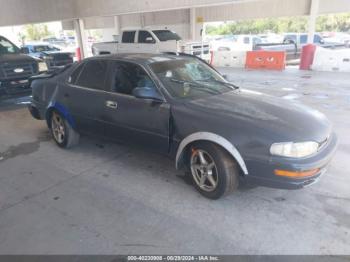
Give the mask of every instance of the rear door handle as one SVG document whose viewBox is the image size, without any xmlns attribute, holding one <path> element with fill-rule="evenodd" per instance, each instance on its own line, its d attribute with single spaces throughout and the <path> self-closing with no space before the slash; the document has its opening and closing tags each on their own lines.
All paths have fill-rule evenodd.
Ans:
<svg viewBox="0 0 350 262">
<path fill-rule="evenodd" d="M 111 101 L 106 101 L 106 106 L 113 109 L 117 109 L 118 105 L 117 106 L 117 102 Z"/>
</svg>

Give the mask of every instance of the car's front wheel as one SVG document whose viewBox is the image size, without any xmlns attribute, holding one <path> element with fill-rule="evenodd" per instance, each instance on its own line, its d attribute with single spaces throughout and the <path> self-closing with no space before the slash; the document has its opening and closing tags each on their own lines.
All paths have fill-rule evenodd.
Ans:
<svg viewBox="0 0 350 262">
<path fill-rule="evenodd" d="M 80 135 L 72 128 L 68 122 L 59 112 L 55 111 L 53 111 L 51 115 L 51 124 L 50 128 L 52 136 L 57 145 L 63 148 L 68 148 L 73 147 L 73 146 L 78 144 Z"/>
<path fill-rule="evenodd" d="M 190 158 L 190 168 L 195 187 L 205 197 L 212 199 L 218 199 L 223 196 L 231 193 L 237 189 L 239 181 L 239 171 L 236 163 L 232 157 L 221 147 L 215 144 L 207 142 L 200 142 L 195 144 L 191 147 Z"/>
</svg>

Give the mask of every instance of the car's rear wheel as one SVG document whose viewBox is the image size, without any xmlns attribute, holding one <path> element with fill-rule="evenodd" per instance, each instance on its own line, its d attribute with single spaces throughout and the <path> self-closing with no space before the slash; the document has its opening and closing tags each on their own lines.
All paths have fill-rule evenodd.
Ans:
<svg viewBox="0 0 350 262">
<path fill-rule="evenodd" d="M 63 148 L 70 148 L 78 144 L 79 142 L 79 134 L 72 128 L 68 122 L 59 112 L 55 111 L 53 111 L 51 115 L 51 124 L 50 128 L 52 135 L 53 138 L 57 145 Z"/>
<path fill-rule="evenodd" d="M 235 161 L 223 148 L 215 144 L 207 142 L 200 142 L 192 145 L 190 154 L 190 161 L 189 159 L 191 173 L 195 188 L 204 196 L 211 199 L 218 199 L 223 196 L 230 194 L 237 189 L 239 182 L 239 170 Z"/>
</svg>

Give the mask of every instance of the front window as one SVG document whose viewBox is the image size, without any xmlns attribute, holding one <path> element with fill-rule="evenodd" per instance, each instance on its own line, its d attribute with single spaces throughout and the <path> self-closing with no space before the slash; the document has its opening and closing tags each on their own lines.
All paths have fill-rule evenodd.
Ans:
<svg viewBox="0 0 350 262">
<path fill-rule="evenodd" d="M 169 41 L 174 40 L 178 41 L 181 40 L 181 37 L 176 34 L 176 33 L 169 30 L 153 30 L 153 32 L 161 42 Z"/>
<path fill-rule="evenodd" d="M 197 99 L 220 94 L 228 92 L 233 90 L 233 88 L 221 75 L 204 63 L 197 59 L 189 58 L 185 58 L 183 59 L 178 59 L 152 63 L 150 66 L 153 71 L 158 77 L 172 97 L 180 99 Z"/>
<path fill-rule="evenodd" d="M 112 68 L 112 72 L 113 76 L 111 90 L 109 91 L 115 92 L 120 94 L 129 95 L 131 96 L 135 88 L 144 87 L 155 89 L 157 88 L 147 73 L 139 66 L 135 64 L 126 62 L 115 62 Z"/>
<path fill-rule="evenodd" d="M 59 51 L 61 50 L 57 48 L 52 46 L 46 45 L 41 45 L 39 46 L 35 46 L 33 47 L 33 51 L 36 53 L 50 51 Z"/>
<path fill-rule="evenodd" d="M 11 54 L 15 54 L 19 53 L 19 49 L 13 44 L 11 42 L 4 38 L 0 37 L 0 55 Z"/>
</svg>

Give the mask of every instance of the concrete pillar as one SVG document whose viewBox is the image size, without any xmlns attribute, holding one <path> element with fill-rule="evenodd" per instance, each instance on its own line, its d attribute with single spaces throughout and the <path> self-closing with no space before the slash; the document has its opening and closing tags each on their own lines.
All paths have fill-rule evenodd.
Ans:
<svg viewBox="0 0 350 262">
<path fill-rule="evenodd" d="M 80 49 L 82 59 L 83 58 L 85 58 L 87 56 L 88 52 L 86 42 L 87 41 L 85 33 L 84 23 L 82 19 L 75 19 L 74 22 L 74 27 L 76 34 L 78 46 Z"/>
<path fill-rule="evenodd" d="M 116 35 L 120 35 L 121 31 L 121 26 L 120 17 L 118 16 L 114 16 L 114 23 L 115 33 Z"/>
<path fill-rule="evenodd" d="M 190 11 L 190 32 L 191 40 L 194 41 L 201 41 L 202 39 L 202 33 L 204 22 L 202 17 L 198 17 L 197 14 L 196 10 L 195 8 L 191 8 Z"/>
<path fill-rule="evenodd" d="M 191 8 L 190 11 L 190 36 L 192 41 L 195 41 L 196 37 L 196 10 L 195 8 Z"/>
<path fill-rule="evenodd" d="M 113 39 L 114 41 L 118 41 L 121 33 L 121 25 L 120 16 L 114 16 L 114 30 Z"/>
<path fill-rule="evenodd" d="M 308 28 L 308 43 L 313 43 L 315 31 L 316 29 L 316 20 L 318 15 L 319 9 L 319 0 L 311 0 L 310 11 L 309 15 Z"/>
</svg>

